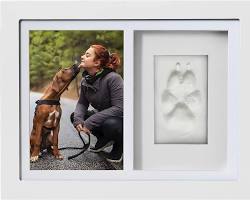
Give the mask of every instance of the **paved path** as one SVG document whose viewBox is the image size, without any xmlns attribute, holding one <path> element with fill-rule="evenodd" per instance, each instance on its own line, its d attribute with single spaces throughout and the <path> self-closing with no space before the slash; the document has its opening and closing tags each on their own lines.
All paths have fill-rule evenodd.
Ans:
<svg viewBox="0 0 250 200">
<path fill-rule="evenodd" d="M 73 159 L 69 160 L 66 158 L 69 156 L 77 153 L 80 150 L 64 150 L 60 153 L 65 157 L 62 161 L 53 159 L 55 158 L 52 155 L 45 152 L 42 156 L 38 161 L 34 163 L 30 163 L 31 170 L 103 170 L 108 169 L 106 170 L 123 169 L 123 163 L 116 164 L 110 163 L 105 160 L 100 154 L 94 153 L 87 151 L 83 154 Z M 62 115 L 60 124 L 59 143 L 59 148 L 62 147 L 72 146 L 73 147 L 81 147 L 82 143 L 76 131 L 72 125 L 69 118 L 75 107 L 77 101 L 64 98 L 61 99 Z M 30 97 L 30 130 L 31 130 L 34 113 L 35 107 L 35 101 L 43 95 L 40 93 L 31 92 Z M 96 139 L 92 134 L 91 137 L 91 146 L 94 146 Z M 82 134 L 86 142 L 88 137 Z M 107 148 L 107 152 L 111 150 L 111 148 Z"/>
</svg>

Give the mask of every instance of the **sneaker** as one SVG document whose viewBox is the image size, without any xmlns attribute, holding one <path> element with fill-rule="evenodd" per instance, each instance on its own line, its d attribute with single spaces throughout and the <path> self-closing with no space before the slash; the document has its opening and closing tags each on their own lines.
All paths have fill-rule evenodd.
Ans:
<svg viewBox="0 0 250 200">
<path fill-rule="evenodd" d="M 123 159 L 123 155 L 122 151 L 116 151 L 118 150 L 114 151 L 112 150 L 110 153 L 104 152 L 102 154 L 106 159 L 106 160 L 110 162 L 117 163 L 121 162 Z"/>
<path fill-rule="evenodd" d="M 100 138 L 97 140 L 97 144 L 96 142 L 95 147 L 90 147 L 90 152 L 94 152 L 97 153 L 102 151 L 106 148 L 112 145 L 113 145 L 113 141 L 109 141 L 108 139 L 104 138 Z"/>
</svg>

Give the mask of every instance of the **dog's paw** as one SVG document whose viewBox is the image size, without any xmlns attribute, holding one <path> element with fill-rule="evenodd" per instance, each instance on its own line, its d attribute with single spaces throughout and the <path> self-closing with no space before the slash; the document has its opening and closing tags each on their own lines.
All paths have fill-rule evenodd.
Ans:
<svg viewBox="0 0 250 200">
<path fill-rule="evenodd" d="M 200 113 L 201 97 L 201 92 L 197 88 L 196 81 L 196 77 L 193 71 L 190 67 L 190 63 L 187 64 L 187 69 L 182 73 L 179 68 L 181 63 L 177 63 L 175 70 L 171 72 L 167 80 L 167 87 L 163 92 L 161 100 L 162 108 L 163 119 L 167 126 L 167 130 L 175 134 L 176 137 L 180 137 L 190 135 L 194 129 L 196 117 Z"/>
<path fill-rule="evenodd" d="M 55 155 L 55 158 L 59 160 L 63 160 L 64 158 L 60 153 L 59 155 Z"/>
<path fill-rule="evenodd" d="M 32 162 L 36 162 L 38 160 L 39 156 L 31 156 L 30 161 Z"/>
<path fill-rule="evenodd" d="M 52 148 L 54 147 L 52 146 L 50 147 L 53 149 L 52 152 L 52 153 L 56 159 L 61 160 L 63 160 L 63 156 L 61 155 L 59 150 L 57 149 L 59 148 Z"/>
</svg>

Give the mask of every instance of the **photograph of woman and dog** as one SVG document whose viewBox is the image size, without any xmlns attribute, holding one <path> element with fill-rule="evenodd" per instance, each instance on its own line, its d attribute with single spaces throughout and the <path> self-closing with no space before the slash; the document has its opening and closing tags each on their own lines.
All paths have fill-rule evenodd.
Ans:
<svg viewBox="0 0 250 200">
<path fill-rule="evenodd" d="M 39 31 L 29 31 L 30 99 L 30 170 L 123 170 L 123 123 L 123 31 Z"/>
</svg>

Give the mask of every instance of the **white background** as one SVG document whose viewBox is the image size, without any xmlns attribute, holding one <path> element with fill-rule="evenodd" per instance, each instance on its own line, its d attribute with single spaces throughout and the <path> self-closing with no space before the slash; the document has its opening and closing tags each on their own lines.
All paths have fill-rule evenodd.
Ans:
<svg viewBox="0 0 250 200">
<path fill-rule="evenodd" d="M 249 117 L 249 104 L 250 100 L 249 89 L 250 81 L 249 76 L 250 70 L 249 66 L 250 38 L 250 16 L 249 12 L 250 6 L 248 2 L 186 2 L 164 2 L 160 1 L 146 2 L 121 2 L 92 2 L 78 2 L 74 3 L 70 2 L 40 3 L 29 2 L 7 3 L 2 3 L 1 48 L 1 132 L 1 184 L 3 198 L 47 198 L 53 199 L 56 197 L 70 199 L 75 197 L 82 198 L 87 198 L 98 197 L 102 199 L 105 197 L 145 197 L 150 198 L 163 197 L 172 199 L 177 197 L 185 199 L 190 198 L 215 198 L 219 199 L 224 198 L 250 198 L 250 158 L 249 154 L 250 150 Z M 108 181 L 76 181 L 19 181 L 19 116 L 18 112 L 19 108 L 19 90 L 18 29 L 18 22 L 19 18 L 50 19 L 79 19 L 118 18 L 142 19 L 146 18 L 161 19 L 214 19 L 237 18 L 241 19 L 241 64 L 239 67 L 239 72 L 240 80 L 238 89 L 239 101 L 238 107 L 239 111 L 240 157 L 240 176 L 238 181 Z"/>
<path fill-rule="evenodd" d="M 234 80 L 228 80 L 228 71 L 227 67 L 232 61 L 230 56 L 227 63 L 228 55 L 232 49 L 228 52 L 228 44 L 232 38 L 230 39 L 225 32 L 195 31 L 138 31 L 135 40 L 135 80 L 134 84 L 135 94 L 135 99 L 134 110 L 136 116 L 134 120 L 135 126 L 135 135 L 141 135 L 134 140 L 135 145 L 134 149 L 136 153 L 135 164 L 137 169 L 156 170 L 180 170 L 179 172 L 186 170 L 190 172 L 196 170 L 222 170 L 229 163 L 232 156 L 226 150 L 231 148 L 231 144 L 227 147 L 226 142 L 230 135 L 229 131 L 227 131 L 227 113 L 235 113 L 227 109 L 227 97 L 234 89 L 230 89 L 227 95 L 227 88 L 231 87 L 226 83 Z M 154 92 L 160 91 L 160 86 L 154 86 L 154 74 L 157 70 L 153 67 L 154 63 L 154 55 L 200 55 L 208 55 L 208 119 L 208 144 L 190 144 L 183 142 L 185 144 L 154 144 L 154 131 L 157 135 L 158 124 L 161 119 L 155 119 L 153 113 L 160 107 L 155 107 L 157 100 L 153 97 L 156 96 Z M 199 25 L 208 26 L 208 21 L 196 21 Z M 190 29 L 191 23 L 185 26 L 183 21 L 181 30 Z M 230 21 L 221 21 L 217 23 L 228 27 Z M 158 81 L 163 85 L 166 78 L 161 78 L 157 77 Z M 142 148 L 138 147 L 137 142 L 142 140 Z M 181 24 L 180 21 L 173 21 L 176 26 Z M 193 22 L 192 27 L 202 28 Z M 138 157 L 142 158 L 141 163 L 138 163 Z M 216 21 L 213 22 L 209 21 L 211 24 L 215 25 Z M 209 30 L 215 29 L 212 25 Z M 138 81 L 141 75 L 142 82 Z M 168 23 L 166 27 L 172 28 Z M 233 53 L 236 57 L 237 50 Z M 164 75 L 165 72 L 159 72 Z M 232 34 L 229 31 L 228 35 Z"/>
</svg>

